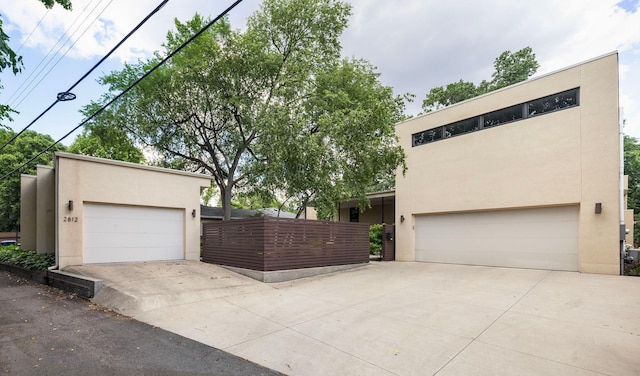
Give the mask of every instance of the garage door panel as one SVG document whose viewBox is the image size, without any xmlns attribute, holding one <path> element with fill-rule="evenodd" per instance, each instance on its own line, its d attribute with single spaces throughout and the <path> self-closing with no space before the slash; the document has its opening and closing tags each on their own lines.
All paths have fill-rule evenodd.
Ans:
<svg viewBox="0 0 640 376">
<path fill-rule="evenodd" d="M 578 262 L 577 249 L 578 207 L 543 208 L 488 212 L 461 213 L 423 216 L 416 217 L 416 261 L 486 265 L 562 270 L 577 270 Z"/>
<path fill-rule="evenodd" d="M 84 263 L 98 263 L 169 260 L 184 259 L 184 211 L 179 209 L 158 208 L 86 203 L 84 203 L 84 252 L 83 257 Z"/>
<path fill-rule="evenodd" d="M 120 263 L 125 262 L 156 261 L 161 261 L 172 260 L 173 248 L 171 247 L 158 247 L 154 248 L 154 253 L 146 254 L 143 260 L 139 255 L 146 252 L 146 248 L 142 249 L 138 247 L 122 247 L 118 248 L 114 247 L 98 247 L 93 250 L 109 257 L 100 257 L 90 256 L 87 260 L 87 254 L 85 254 L 84 264 L 101 263 L 111 263 L 116 262 Z"/>
<path fill-rule="evenodd" d="M 493 252 L 499 252 L 504 249 L 510 253 L 523 253 L 527 252 L 532 253 L 546 254 L 561 253 L 576 253 L 572 251 L 566 252 L 567 248 L 572 250 L 577 248 L 577 240 L 574 238 L 556 238 L 543 244 L 539 238 L 520 238 L 516 239 L 508 238 L 481 238 L 456 241 L 456 244 L 451 244 L 453 240 L 444 238 L 434 238 L 429 240 L 429 246 L 428 250 L 438 250 L 445 251 L 460 248 L 457 252 L 462 252 L 467 249 L 470 252 L 482 252 L 486 253 Z"/>
<path fill-rule="evenodd" d="M 517 253 L 509 252 L 500 252 L 496 251 L 483 253 L 479 252 L 469 254 L 457 253 L 453 253 L 448 250 L 434 250 L 423 253 L 424 258 L 428 259 L 428 262 L 473 265 L 508 267 L 538 269 L 566 270 L 566 265 L 578 264 L 577 255 L 573 254 L 546 254 L 542 258 L 540 252 L 521 252 Z"/>
<path fill-rule="evenodd" d="M 85 217 L 86 227 L 86 231 L 91 233 L 100 232 L 135 233 L 141 232 L 154 233 L 161 233 L 165 232 L 178 233 L 182 224 L 182 216 L 168 220 L 164 220 L 156 218 L 122 218 L 96 215 Z M 86 219 L 90 219 L 88 222 Z"/>
<path fill-rule="evenodd" d="M 125 237 L 122 233 L 113 233 L 102 233 L 86 234 L 87 238 L 85 241 L 89 244 L 93 244 L 93 248 L 116 247 L 131 247 L 135 248 L 148 247 L 151 245 L 155 248 L 163 245 L 169 247 L 182 246 L 182 238 L 173 234 L 137 234 L 134 236 Z"/>
</svg>

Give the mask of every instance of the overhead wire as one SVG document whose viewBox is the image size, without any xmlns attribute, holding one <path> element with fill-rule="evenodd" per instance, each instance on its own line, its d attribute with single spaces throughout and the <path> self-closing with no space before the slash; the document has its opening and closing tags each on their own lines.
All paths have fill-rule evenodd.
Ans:
<svg viewBox="0 0 640 376">
<path fill-rule="evenodd" d="M 69 45 L 64 53 L 58 57 L 58 58 L 55 62 L 48 70 L 40 80 L 34 85 L 32 87 L 14 107 L 18 107 L 43 81 L 45 77 L 49 75 L 51 72 L 76 44 L 80 38 L 82 38 L 92 25 L 103 13 L 111 4 L 115 0 L 111 0 L 94 19 L 93 22 L 88 25 L 87 26 L 78 38 Z M 48 65 L 55 56 L 54 54 L 51 58 L 47 64 Z M 66 40 L 68 41 L 71 37 Z M 45 66 L 43 69 L 47 68 Z"/>
<path fill-rule="evenodd" d="M 47 9 L 47 10 L 40 20 L 21 44 L 17 50 L 16 49 L 16 54 L 20 52 L 20 51 L 25 45 L 29 40 L 36 30 L 39 28 L 43 21 L 49 13 L 51 9 Z"/>
<path fill-rule="evenodd" d="M 31 82 L 31 77 L 35 74 L 39 74 L 39 69 L 42 64 L 51 56 L 55 56 L 58 52 L 57 51 L 52 55 L 53 52 L 64 39 L 65 37 L 75 25 L 81 18 L 86 19 L 83 15 L 88 8 L 91 3 L 92 2 L 88 2 L 69 27 L 67 27 L 56 42 L 42 58 L 38 63 L 34 69 L 29 73 L 25 79 L 12 94 L 8 98 L 7 102 L 10 106 L 14 105 L 15 101 L 13 101 L 15 96 L 18 95 L 18 99 L 23 90 L 24 86 Z M 58 51 L 63 47 L 61 46 Z M 90 14 L 94 10 L 91 10 Z"/>
<path fill-rule="evenodd" d="M 58 144 L 67 137 L 101 113 L 112 104 L 131 90 L 147 77 L 154 72 L 198 37 L 206 31 L 239 4 L 244 0 L 237 0 L 216 17 L 210 21 L 197 32 L 159 62 L 148 71 L 132 83 L 126 88 L 102 106 L 92 114 L 63 136 L 27 161 L 0 177 L 0 182 L 14 173 L 19 171 Z"/>
<path fill-rule="evenodd" d="M 69 41 L 73 41 L 70 47 L 62 54 L 63 58 L 75 44 L 89 29 L 92 25 L 111 3 L 113 0 L 110 1 L 90 23 L 86 24 L 89 17 L 105 0 L 100 0 L 89 12 L 86 17 L 82 17 L 82 13 L 75 19 L 72 25 L 67 28 L 56 43 L 43 58 L 36 67 L 27 77 L 19 87 L 8 100 L 14 99 L 8 104 L 12 107 L 17 107 L 38 87 L 53 68 L 49 69 L 42 77 L 40 77 L 46 68 L 50 65 L 54 58 L 60 54 L 62 50 Z M 75 23 L 82 18 L 82 22 L 75 29 L 70 35 L 69 32 Z M 74 36 L 78 33 L 85 24 L 86 26 L 79 37 L 73 40 Z M 83 12 L 87 9 L 90 3 L 88 3 Z M 40 68 L 44 61 L 47 62 Z M 51 52 L 58 47 L 54 53 Z M 17 97 L 13 97 L 17 94 Z M 38 81 L 34 84 L 37 79 Z M 29 91 L 25 94 L 28 89 Z"/>
<path fill-rule="evenodd" d="M 88 71 L 69 88 L 64 93 L 70 92 L 108 58 L 132 35 L 165 5 L 170 0 L 164 0 L 139 23 L 118 43 Z M 46 109 L 26 126 L 0 147 L 0 151 L 2 150 L 33 125 L 37 121 L 61 100 L 57 97 L 56 100 Z"/>
</svg>

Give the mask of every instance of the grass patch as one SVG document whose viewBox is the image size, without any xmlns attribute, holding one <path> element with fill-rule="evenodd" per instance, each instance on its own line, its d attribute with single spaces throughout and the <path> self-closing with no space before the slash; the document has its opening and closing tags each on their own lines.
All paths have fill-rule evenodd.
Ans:
<svg viewBox="0 0 640 376">
<path fill-rule="evenodd" d="M 55 264 L 55 253 L 44 254 L 40 254 L 30 251 L 23 250 L 17 246 L 2 246 L 0 249 L 0 263 L 8 264 L 20 267 L 24 269 L 35 271 L 45 270 L 49 267 Z"/>
</svg>

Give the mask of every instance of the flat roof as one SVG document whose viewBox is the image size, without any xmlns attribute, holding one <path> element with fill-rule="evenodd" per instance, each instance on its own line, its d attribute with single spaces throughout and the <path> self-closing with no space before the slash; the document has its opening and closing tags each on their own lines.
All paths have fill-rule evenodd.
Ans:
<svg viewBox="0 0 640 376">
<path fill-rule="evenodd" d="M 56 152 L 54 157 L 59 158 L 71 159 L 83 161 L 117 166 L 151 171 L 156 172 L 173 174 L 210 180 L 212 180 L 212 177 L 204 174 L 171 169 L 134 163 L 115 160 L 83 155 L 64 152 Z"/>
</svg>

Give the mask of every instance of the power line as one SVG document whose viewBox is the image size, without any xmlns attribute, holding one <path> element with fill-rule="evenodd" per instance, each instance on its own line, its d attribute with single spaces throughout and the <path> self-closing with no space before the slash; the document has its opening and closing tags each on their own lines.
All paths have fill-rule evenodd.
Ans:
<svg viewBox="0 0 640 376">
<path fill-rule="evenodd" d="M 114 52 L 132 35 L 145 23 L 163 7 L 170 0 L 164 0 L 150 13 L 135 27 L 117 44 L 87 72 L 68 89 L 64 93 L 70 92 L 82 81 L 89 75 L 100 65 Z M 4 149 L 8 144 L 12 142 L 29 128 L 60 101 L 60 98 L 56 98 L 56 100 L 46 109 L 18 133 L 0 147 L 0 151 Z"/>
<path fill-rule="evenodd" d="M 88 19 L 89 18 L 84 18 L 78 27 L 74 30 L 72 34 L 66 37 L 55 53 L 51 54 L 51 51 L 57 46 L 73 25 L 69 27 L 54 46 L 38 65 L 35 71 L 30 74 L 25 81 L 27 86 L 21 85 L 22 90 L 18 93 L 18 97 L 13 100 L 9 105 L 16 108 L 21 105 L 28 96 L 41 84 L 44 79 L 58 63 L 70 50 L 81 37 L 88 31 L 91 26 L 110 5 L 114 1 L 112 0 L 96 15 L 93 21 L 88 23 L 77 39 L 73 41 L 74 36 L 79 32 Z M 67 49 L 47 72 L 43 72 L 52 62 L 55 57 L 60 54 L 62 50 L 69 41 L 72 41 L 70 45 Z M 93 13 L 104 0 L 100 0 L 87 16 L 87 17 Z M 43 67 L 38 72 L 37 70 L 47 57 L 48 59 Z M 81 17 L 79 16 L 74 22 L 74 24 Z M 30 90 L 26 93 L 25 95 L 25 90 Z M 28 89 L 30 85 L 32 89 Z M 23 98 L 19 99 L 20 95 Z"/>
<path fill-rule="evenodd" d="M 29 34 L 16 51 L 16 54 L 19 53 L 23 46 L 26 44 L 33 34 L 39 27 L 50 11 L 48 8 L 46 12 Z"/>
<path fill-rule="evenodd" d="M 228 13 L 240 3 L 244 0 L 237 0 L 215 18 L 208 23 L 195 34 L 177 48 L 154 66 L 120 93 L 110 100 L 99 109 L 59 139 L 52 144 L 18 167 L 0 177 L 0 181 L 1 181 L 24 167 L 42 155 L 50 150 L 56 145 L 81 127 L 104 111 L 108 107 L 131 90 L 147 77 L 163 65 L 171 58 L 178 53 L 194 40 L 210 28 L 214 24 Z"/>
<path fill-rule="evenodd" d="M 115 0 L 111 0 L 96 16 L 92 22 L 88 24 L 82 32 L 67 48 L 58 58 L 53 64 L 44 74 L 32 87 L 15 106 L 17 109 L 27 98 L 44 80 L 58 64 L 69 52 L 75 45 L 86 33 L 89 29 L 111 4 Z M 51 63 L 55 55 L 53 55 L 47 63 L 41 72 Z M 73 38 L 72 34 L 65 42 L 65 44 Z M 60 52 L 63 46 L 55 53 L 57 54 Z"/>
<path fill-rule="evenodd" d="M 83 36 L 88 31 L 90 27 L 102 14 L 111 4 L 115 0 L 111 0 L 94 19 L 93 22 L 88 25 L 77 39 L 70 44 L 66 50 L 55 62 L 44 75 L 23 97 L 15 106 L 17 108 L 43 81 L 51 72 L 57 65 L 68 53 Z M 48 65 L 53 58 L 53 56 L 47 64 Z M 68 40 L 72 39 L 70 37 Z"/>
<path fill-rule="evenodd" d="M 39 72 L 38 70 L 42 64 L 46 61 L 49 56 L 54 56 L 58 53 L 66 41 L 60 46 L 56 52 L 52 55 L 52 53 L 56 48 L 63 40 L 66 34 L 71 30 L 88 8 L 91 3 L 89 2 L 82 10 L 75 19 L 72 23 L 61 35 L 57 41 L 43 57 L 39 62 L 34 69 L 11 95 L 6 102 L 11 106 L 12 106 L 18 98 L 13 98 L 17 95 L 18 97 L 27 89 L 23 86 L 30 84 L 32 80 L 31 79 L 34 74 L 39 74 L 41 70 Z M 99 3 L 88 13 L 91 14 L 99 4 Z M 77 28 L 73 33 L 77 32 Z"/>
</svg>

